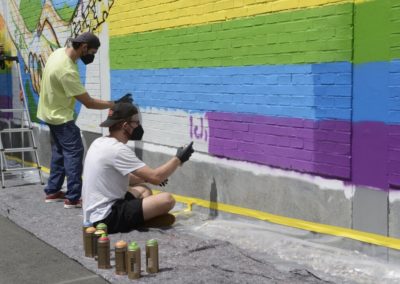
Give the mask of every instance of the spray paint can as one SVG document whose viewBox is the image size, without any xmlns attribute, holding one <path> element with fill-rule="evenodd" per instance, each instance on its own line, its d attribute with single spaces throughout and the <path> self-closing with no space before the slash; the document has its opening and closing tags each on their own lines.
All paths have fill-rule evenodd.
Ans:
<svg viewBox="0 0 400 284">
<path fill-rule="evenodd" d="M 153 239 L 146 241 L 146 272 L 151 273 L 156 273 L 159 271 L 159 267 L 158 248 L 158 244 L 157 240 Z"/>
<path fill-rule="evenodd" d="M 102 230 L 106 233 L 104 234 L 108 234 L 107 225 L 104 223 L 99 223 L 98 225 L 97 223 L 96 230 Z"/>
<path fill-rule="evenodd" d="M 126 275 L 127 273 L 127 244 L 125 241 L 121 240 L 115 243 L 115 273 L 118 275 Z"/>
<path fill-rule="evenodd" d="M 94 253 L 95 258 L 97 257 L 98 253 L 98 239 L 103 235 L 101 234 L 105 234 L 106 233 L 102 230 L 96 230 L 94 233 L 93 239 Z"/>
<path fill-rule="evenodd" d="M 92 223 L 91 223 L 87 221 L 86 220 L 83 224 L 82 229 L 82 233 L 83 247 L 85 252 L 86 250 L 85 238 L 86 230 L 87 228 L 92 227 Z"/>
<path fill-rule="evenodd" d="M 101 269 L 107 269 L 111 268 L 110 261 L 110 241 L 107 235 L 108 234 L 102 234 L 102 235 L 98 240 L 98 268 Z"/>
<path fill-rule="evenodd" d="M 128 247 L 127 256 L 127 262 L 128 278 L 131 279 L 136 279 L 140 278 L 141 270 L 141 252 L 140 248 L 136 242 L 131 242 Z"/>
<path fill-rule="evenodd" d="M 92 259 L 95 255 L 95 248 L 93 238 L 94 240 L 94 232 L 97 230 L 93 227 L 89 227 L 85 230 L 84 241 L 85 257 L 92 257 Z"/>
</svg>

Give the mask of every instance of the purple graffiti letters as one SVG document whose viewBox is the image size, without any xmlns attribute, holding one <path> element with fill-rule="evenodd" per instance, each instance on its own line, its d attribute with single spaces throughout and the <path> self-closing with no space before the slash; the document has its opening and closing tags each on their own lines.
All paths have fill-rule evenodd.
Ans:
<svg viewBox="0 0 400 284">
<path fill-rule="evenodd" d="M 200 126 L 196 125 L 194 125 L 194 120 L 193 116 L 190 116 L 190 137 L 193 138 L 193 135 L 195 139 L 204 139 L 204 141 L 207 141 L 208 137 L 208 133 L 207 129 L 204 125 L 204 118 L 199 118 L 200 122 Z"/>
</svg>

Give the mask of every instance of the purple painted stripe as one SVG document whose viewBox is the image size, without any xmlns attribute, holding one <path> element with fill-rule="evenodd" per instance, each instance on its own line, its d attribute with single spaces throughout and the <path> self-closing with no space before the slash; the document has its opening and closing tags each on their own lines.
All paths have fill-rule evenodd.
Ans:
<svg viewBox="0 0 400 284">
<path fill-rule="evenodd" d="M 0 108 L 12 108 L 12 97 L 10 96 L 0 96 Z"/>
<path fill-rule="evenodd" d="M 218 156 L 247 161 L 324 176 L 339 178 L 354 184 L 374 187 L 378 189 L 400 188 L 400 125 L 390 125 L 380 122 L 358 122 L 353 124 L 345 121 L 317 121 L 302 119 L 271 117 L 230 113 L 221 113 L 211 112 L 207 114 L 209 126 L 209 152 Z"/>
<path fill-rule="evenodd" d="M 4 108 L 4 109 L 8 108 L 12 108 L 12 97 L 8 96 L 0 96 L 0 108 Z M 13 117 L 12 113 L 1 113 L 0 115 L 0 119 L 1 118 L 11 119 Z"/>
<path fill-rule="evenodd" d="M 12 84 L 11 77 L 11 73 L 2 73 L 4 74 L 0 74 L 0 108 L 12 108 L 12 90 L 11 88 Z M 0 118 L 7 118 L 7 119 L 12 117 L 12 114 L 8 113 L 2 113 L 4 114 L 0 114 Z"/>
<path fill-rule="evenodd" d="M 353 172 L 353 183 L 386 189 L 390 187 L 396 188 L 400 188 L 400 125 L 389 125 L 379 122 L 361 122 L 359 123 L 354 123 L 353 130 L 353 160 L 352 164 Z"/>
<path fill-rule="evenodd" d="M 350 179 L 351 129 L 351 123 L 341 121 L 316 121 L 304 119 L 272 117 L 266 116 L 211 112 L 207 114 L 210 132 L 209 151 L 213 155 L 259 163 L 276 167 L 321 175 L 346 179 Z"/>
<path fill-rule="evenodd" d="M 389 154 L 389 184 L 396 188 L 400 188 L 400 125 L 390 125 L 389 127 L 388 125 L 389 141 Z"/>
</svg>

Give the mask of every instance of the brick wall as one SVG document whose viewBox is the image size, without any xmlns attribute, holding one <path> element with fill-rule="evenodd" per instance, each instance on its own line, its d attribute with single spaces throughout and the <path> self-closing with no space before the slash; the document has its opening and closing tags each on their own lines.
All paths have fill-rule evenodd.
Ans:
<svg viewBox="0 0 400 284">
<path fill-rule="evenodd" d="M 29 72 L 23 76 L 33 113 L 38 99 L 32 75 L 41 68 L 38 64 L 29 60 L 33 55 L 46 59 L 52 48 L 64 45 L 69 35 L 89 29 L 94 30 L 102 39 L 102 46 L 92 66 L 80 67 L 86 87 L 91 96 L 106 99 L 116 99 L 128 92 L 133 93 L 136 103 L 140 106 L 145 130 L 145 142 L 175 147 L 194 139 L 197 151 L 210 155 L 336 178 L 350 182 L 385 189 L 399 186 L 400 166 L 399 129 L 399 72 L 400 44 L 399 19 L 400 5 L 395 1 L 356 1 L 323 0 L 307 1 L 268 0 L 254 1 L 134 1 L 130 0 L 108 1 L 91 0 L 60 3 L 22 0 L 19 4 L 2 9 L 9 17 L 8 24 L 11 36 L 20 33 L 14 40 Z M 105 114 L 77 107 L 78 123 L 83 130 L 102 133 L 97 126 Z M 46 14 L 50 25 L 42 23 Z M 37 38 L 37 26 L 43 28 Z"/>
</svg>

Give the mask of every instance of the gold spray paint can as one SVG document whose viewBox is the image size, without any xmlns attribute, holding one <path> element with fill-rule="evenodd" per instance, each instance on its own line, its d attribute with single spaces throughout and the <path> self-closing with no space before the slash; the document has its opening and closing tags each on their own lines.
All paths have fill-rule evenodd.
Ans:
<svg viewBox="0 0 400 284">
<path fill-rule="evenodd" d="M 82 230 L 82 236 L 84 251 L 86 251 L 85 243 L 85 239 L 86 229 L 90 227 L 92 227 L 92 223 L 91 223 L 87 221 L 83 223 Z"/>
<path fill-rule="evenodd" d="M 84 241 L 85 257 L 92 257 L 92 259 L 95 255 L 94 248 L 95 250 L 94 245 L 93 239 L 94 237 L 94 232 L 97 230 L 93 227 L 90 227 L 85 230 Z"/>
<path fill-rule="evenodd" d="M 102 234 L 102 235 L 98 240 L 98 268 L 101 269 L 109 269 L 111 268 L 110 261 L 110 241 L 107 235 L 106 234 Z"/>
<path fill-rule="evenodd" d="M 101 234 L 105 234 L 106 233 L 102 230 L 96 230 L 94 233 L 93 239 L 94 253 L 95 258 L 97 257 L 98 253 L 98 239 L 103 235 Z"/>
<path fill-rule="evenodd" d="M 157 273 L 159 270 L 159 265 L 158 248 L 158 244 L 157 240 L 153 239 L 146 241 L 146 272 L 151 273 Z"/>
<path fill-rule="evenodd" d="M 136 279 L 140 278 L 141 270 L 141 252 L 140 248 L 137 244 L 136 242 L 131 242 L 128 247 L 127 256 L 127 262 L 128 278 L 131 279 Z"/>
<path fill-rule="evenodd" d="M 127 273 L 127 244 L 125 241 L 121 240 L 115 243 L 115 273 L 118 275 L 126 275 Z"/>
</svg>

